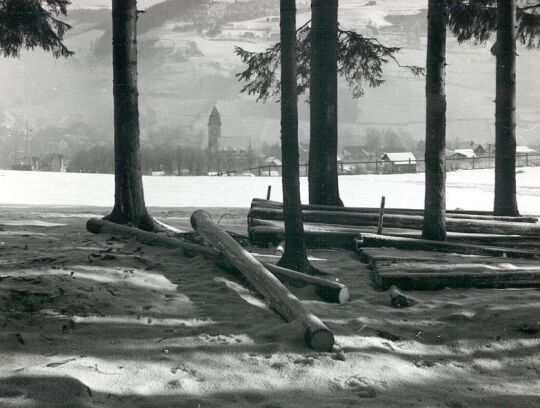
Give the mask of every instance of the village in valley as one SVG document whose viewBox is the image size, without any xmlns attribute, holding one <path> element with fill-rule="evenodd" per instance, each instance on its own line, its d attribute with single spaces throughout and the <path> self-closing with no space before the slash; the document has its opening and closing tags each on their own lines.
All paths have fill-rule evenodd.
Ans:
<svg viewBox="0 0 540 408">
<path fill-rule="evenodd" d="M 0 329 L 0 408 L 245 407 L 277 408 L 308 407 L 530 408 L 540 406 L 540 86 L 536 68 L 540 59 L 540 1 L 529 0 L 0 0 Z"/>
</svg>

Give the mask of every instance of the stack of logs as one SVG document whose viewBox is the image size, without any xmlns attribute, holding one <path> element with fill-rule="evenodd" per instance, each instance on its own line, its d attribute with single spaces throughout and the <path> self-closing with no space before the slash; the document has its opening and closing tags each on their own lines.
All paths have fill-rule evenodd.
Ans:
<svg viewBox="0 0 540 408">
<path fill-rule="evenodd" d="M 302 211 L 307 244 L 311 246 L 355 248 L 355 240 L 360 234 L 377 233 L 377 226 L 379 222 L 379 208 L 359 207 L 336 207 L 316 205 L 302 205 Z M 449 241 L 486 242 L 506 242 L 519 241 L 523 244 L 538 242 L 540 235 L 540 225 L 537 217 L 512 217 L 496 216 L 484 211 L 460 211 L 447 211 L 446 223 Z M 252 243 L 265 245 L 269 243 L 276 244 L 283 240 L 284 232 L 282 203 L 263 199 L 253 199 L 248 217 L 248 225 L 249 237 Z M 423 210 L 411 209 L 390 209 L 384 209 L 384 234 L 397 237 L 420 238 L 423 222 Z"/>
</svg>

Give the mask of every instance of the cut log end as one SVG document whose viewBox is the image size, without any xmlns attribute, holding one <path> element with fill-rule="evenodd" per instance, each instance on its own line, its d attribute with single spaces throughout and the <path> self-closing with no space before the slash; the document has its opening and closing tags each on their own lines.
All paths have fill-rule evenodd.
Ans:
<svg viewBox="0 0 540 408">
<path fill-rule="evenodd" d="M 348 302 L 350 299 L 350 292 L 348 288 L 346 287 L 345 287 L 340 290 L 338 298 L 339 304 L 343 304 Z"/>
<path fill-rule="evenodd" d="M 405 308 L 409 306 L 408 300 L 405 296 L 399 295 L 395 297 L 394 296 L 391 300 L 391 303 L 392 307 L 397 308 Z"/>
<path fill-rule="evenodd" d="M 327 329 L 319 329 L 313 332 L 310 328 L 306 328 L 305 337 L 306 345 L 316 351 L 323 352 L 328 352 L 332 351 L 335 342 L 334 335 Z"/>
<path fill-rule="evenodd" d="M 203 210 L 195 210 L 197 211 L 193 212 L 190 218 L 190 223 L 194 230 L 198 229 L 197 228 L 197 219 L 200 218 L 206 220 L 210 220 L 212 219 L 211 215 L 207 212 Z"/>
<path fill-rule="evenodd" d="M 90 232 L 96 234 L 100 234 L 103 230 L 103 225 L 100 221 L 102 220 L 96 218 L 92 218 L 87 221 L 86 225 L 86 229 Z"/>
</svg>

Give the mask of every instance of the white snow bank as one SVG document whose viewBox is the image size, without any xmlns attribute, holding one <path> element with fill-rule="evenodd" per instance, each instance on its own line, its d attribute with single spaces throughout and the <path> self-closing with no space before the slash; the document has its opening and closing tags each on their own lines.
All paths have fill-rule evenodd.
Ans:
<svg viewBox="0 0 540 408">
<path fill-rule="evenodd" d="M 272 199 L 282 200 L 281 179 L 277 177 L 144 177 L 145 198 L 147 205 L 158 207 L 249 207 L 252 197 L 265 197 L 268 185 L 272 185 Z M 114 179 L 113 175 L 66 173 L 0 171 L 0 204 L 25 205 L 59 205 L 112 207 L 114 195 Z M 411 174 L 340 176 L 340 190 L 343 201 L 349 206 L 378 206 L 382 195 L 386 196 L 386 207 L 422 208 L 424 203 L 424 173 Z M 451 171 L 447 177 L 447 208 L 452 209 L 459 208 L 477 210 L 492 210 L 494 174 L 494 169 Z M 521 212 L 540 214 L 540 166 L 520 169 L 517 175 L 518 201 Z M 301 178 L 302 202 L 308 203 L 307 178 Z"/>
</svg>

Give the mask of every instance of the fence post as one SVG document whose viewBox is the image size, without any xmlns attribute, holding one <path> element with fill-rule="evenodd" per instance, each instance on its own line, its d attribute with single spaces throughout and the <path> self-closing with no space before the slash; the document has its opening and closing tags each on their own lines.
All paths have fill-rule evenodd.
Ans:
<svg viewBox="0 0 540 408">
<path fill-rule="evenodd" d="M 525 162 L 526 162 L 525 166 L 528 167 L 529 163 L 528 165 L 529 161 L 528 163 L 528 153 L 526 153 L 525 158 L 526 159 Z"/>
<path fill-rule="evenodd" d="M 268 177 L 272 176 L 271 175 L 271 164 L 269 164 L 268 167 Z"/>
<path fill-rule="evenodd" d="M 472 169 L 475 169 L 475 156 L 472 156 Z"/>
</svg>

